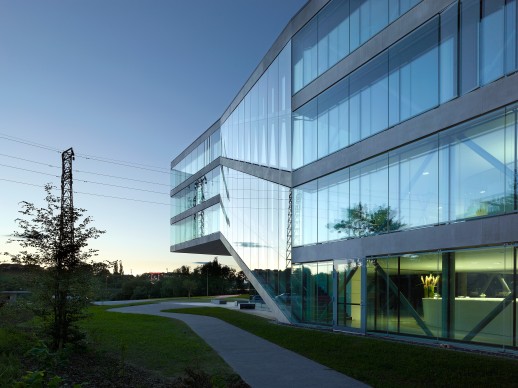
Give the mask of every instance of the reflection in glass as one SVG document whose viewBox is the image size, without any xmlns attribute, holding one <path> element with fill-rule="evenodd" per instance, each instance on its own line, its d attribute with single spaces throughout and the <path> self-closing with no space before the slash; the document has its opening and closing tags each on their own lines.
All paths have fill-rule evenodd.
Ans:
<svg viewBox="0 0 518 388">
<path fill-rule="evenodd" d="M 499 247 L 469 250 L 461 250 L 446 252 L 411 253 L 393 257 L 378 257 L 368 260 L 367 290 L 368 294 L 368 314 L 367 327 L 369 331 L 390 332 L 423 336 L 431 338 L 449 338 L 467 342 L 489 343 L 509 346 L 513 346 L 513 305 L 516 299 L 512 291 L 513 277 L 516 271 L 514 261 L 514 247 Z"/>
<path fill-rule="evenodd" d="M 359 237 L 471 218 L 514 212 L 516 191 L 514 185 L 516 154 L 515 146 L 517 107 L 511 106 L 410 144 L 294 188 L 293 219 L 293 245 L 297 246 L 324 242 L 342 238 Z"/>
<path fill-rule="evenodd" d="M 292 313 L 295 318 L 302 322 L 329 325 L 333 324 L 333 265 L 331 261 L 325 262 L 297 264 L 293 265 L 292 289 L 291 302 Z"/>
<path fill-rule="evenodd" d="M 392 125 L 416 115 L 438 105 L 439 99 L 438 64 L 439 54 L 438 50 L 439 32 L 439 17 L 436 17 L 405 38 L 400 42 L 389 48 L 390 80 L 391 108 L 390 124 Z"/>
<path fill-rule="evenodd" d="M 394 151 L 389 153 L 389 207 L 394 213 L 401 227 L 409 228 L 438 223 L 438 192 L 439 184 L 438 161 L 438 136 L 433 136 L 429 138 Z"/>
<path fill-rule="evenodd" d="M 480 67 L 481 71 L 480 76 L 482 86 L 504 75 L 504 56 L 505 38 L 504 34 L 505 22 L 504 12 L 505 0 L 492 0 L 481 2 L 482 15 L 480 23 Z"/>
<path fill-rule="evenodd" d="M 351 259 L 349 260 L 340 260 L 335 262 L 335 266 L 337 279 L 336 312 L 337 320 L 336 324 L 339 326 L 358 329 L 362 328 L 361 313 L 361 291 L 362 287 L 361 266 L 361 261 L 358 259 Z"/>
<path fill-rule="evenodd" d="M 337 63 L 411 8 L 420 2 L 420 0 L 354 0 L 348 1 L 332 0 L 292 38 L 293 49 L 292 56 L 293 93 L 297 92 Z"/>
<path fill-rule="evenodd" d="M 285 311 L 289 311 L 286 306 L 290 304 L 292 299 L 287 296 L 291 293 L 290 277 L 291 271 L 287 266 L 287 248 L 286 244 L 289 188 L 240 172 L 224 167 L 222 173 L 228 194 L 222 193 L 222 207 L 225 211 L 226 222 L 222 222 L 221 232 L 266 291 L 274 298 Z"/>
</svg>

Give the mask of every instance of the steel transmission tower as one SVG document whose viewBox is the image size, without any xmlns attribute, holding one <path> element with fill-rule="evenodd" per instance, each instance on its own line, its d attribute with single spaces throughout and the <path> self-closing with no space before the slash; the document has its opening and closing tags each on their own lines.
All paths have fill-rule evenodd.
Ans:
<svg viewBox="0 0 518 388">
<path fill-rule="evenodd" d="M 74 218 L 73 195 L 72 185 L 73 181 L 72 172 L 72 162 L 74 159 L 74 152 L 71 147 L 62 153 L 62 165 L 61 188 L 61 204 L 60 227 L 60 244 L 63 255 L 62 260 L 66 258 L 74 252 L 73 244 L 74 240 Z"/>
</svg>

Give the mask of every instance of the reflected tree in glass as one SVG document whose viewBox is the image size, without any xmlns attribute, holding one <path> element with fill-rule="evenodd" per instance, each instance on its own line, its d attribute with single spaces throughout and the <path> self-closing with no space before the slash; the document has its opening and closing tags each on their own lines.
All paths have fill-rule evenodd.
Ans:
<svg viewBox="0 0 518 388">
<path fill-rule="evenodd" d="M 334 224 L 328 224 L 328 228 L 332 228 L 339 233 L 346 232 L 353 237 L 367 236 L 368 235 L 383 233 L 390 231 L 398 230 L 405 227 L 406 225 L 396 219 L 396 213 L 391 210 L 389 206 L 380 206 L 374 210 L 370 211 L 366 205 L 360 203 L 352 208 L 347 209 L 347 219 L 341 220 Z"/>
</svg>

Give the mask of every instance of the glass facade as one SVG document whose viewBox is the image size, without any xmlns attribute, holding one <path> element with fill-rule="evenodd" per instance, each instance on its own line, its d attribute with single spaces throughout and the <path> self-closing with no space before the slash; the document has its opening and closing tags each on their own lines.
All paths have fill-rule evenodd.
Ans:
<svg viewBox="0 0 518 388">
<path fill-rule="evenodd" d="M 220 203 L 202 210 L 177 222 L 171 226 L 171 245 L 176 245 L 217 232 L 220 230 Z"/>
<path fill-rule="evenodd" d="M 320 261 L 312 263 L 296 264 L 293 265 L 292 284 L 292 292 L 291 296 L 292 304 L 292 313 L 295 318 L 302 322 L 316 324 L 331 325 L 333 322 L 333 261 Z"/>
<path fill-rule="evenodd" d="M 516 269 L 515 264 L 516 248 L 511 245 L 478 249 L 414 253 L 395 256 L 368 258 L 367 263 L 367 331 L 414 335 L 467 342 L 486 343 L 507 346 L 516 346 L 516 339 L 513 333 L 518 323 L 513 311 L 517 301 L 513 288 L 516 283 Z"/>
<path fill-rule="evenodd" d="M 338 239 L 359 237 L 457 221 L 469 218 L 508 213 L 517 210 L 515 184 L 517 153 L 515 141 L 517 134 L 517 106 L 514 105 L 402 147 L 294 188 L 293 221 L 293 245 L 298 246 L 325 242 Z"/>
<path fill-rule="evenodd" d="M 221 126 L 222 142 L 222 156 L 228 158 L 245 162 L 285 170 L 291 170 L 291 71 L 290 62 L 291 44 L 288 43 L 277 57 Z"/>
<path fill-rule="evenodd" d="M 291 271 L 287 261 L 288 249 L 287 245 L 288 225 L 289 188 L 240 172 L 224 167 L 221 173 L 226 186 L 223 192 L 221 205 L 225 212 L 221 225 L 221 231 L 231 245 L 267 292 L 282 305 L 289 303 L 290 284 L 289 280 Z"/>
<path fill-rule="evenodd" d="M 517 239 L 500 232 L 518 213 L 518 102 L 511 95 L 502 98 L 490 113 L 477 113 L 471 119 L 449 128 L 438 128 L 432 119 L 426 123 L 428 136 L 383 152 L 352 165 L 325 166 L 335 172 L 323 176 L 312 165 L 294 174 L 287 174 L 518 70 L 518 0 L 452 0 L 450 5 L 436 14 L 424 6 L 406 16 L 418 19 L 420 25 L 343 78 L 336 77 L 332 86 L 292 112 L 292 93 L 299 91 L 418 3 L 417 0 L 332 0 L 303 27 L 293 25 L 292 41 L 277 42 L 282 49 L 271 63 L 263 63 L 260 68 L 266 68 L 218 129 L 172 167 L 171 227 L 172 250 L 179 249 L 178 243 L 195 252 L 198 239 L 219 232 L 231 249 L 242 270 L 248 270 L 275 314 L 283 314 L 284 322 L 329 326 L 336 330 L 403 335 L 421 338 L 518 348 Z M 427 241 L 408 244 L 416 252 L 399 252 L 392 239 L 392 232 L 414 235 L 405 231 L 422 227 L 433 239 L 446 224 L 458 223 L 455 229 L 467 234 L 486 222 L 462 222 L 481 217 L 497 217 L 498 230 L 482 235 L 479 247 L 468 247 L 457 242 L 432 252 Z M 381 251 L 379 256 L 343 257 L 336 249 L 350 244 L 361 252 L 371 241 L 387 241 L 391 251 Z M 319 177 L 293 188 L 270 181 Z M 232 159 L 232 169 L 228 160 L 202 175 L 199 171 L 220 157 Z M 490 110 L 476 94 L 472 99 L 488 112 Z M 363 239 L 339 244 L 338 239 Z M 388 234 L 374 240 L 370 236 Z"/>
<path fill-rule="evenodd" d="M 461 95 L 517 70 L 516 51 L 517 20 L 516 1 L 470 1 L 455 3 L 410 34 L 330 88 L 297 110 L 293 114 L 293 139 L 292 168 L 296 169 L 368 137 L 457 97 L 460 89 Z M 459 7 L 461 12 L 459 33 Z"/>
<path fill-rule="evenodd" d="M 220 131 L 218 129 L 208 138 L 192 151 L 184 158 L 171 168 L 171 184 L 172 188 L 175 188 L 194 174 L 210 163 L 221 155 L 221 146 Z"/>
<path fill-rule="evenodd" d="M 220 166 L 197 179 L 192 183 L 171 197 L 172 202 L 171 207 L 171 217 L 174 217 L 189 209 L 194 207 L 215 196 L 220 193 Z"/>
<path fill-rule="evenodd" d="M 322 74 L 403 14 L 420 2 L 420 0 L 352 0 L 348 1 L 332 0 L 292 38 L 293 47 L 292 54 L 293 94 L 298 91 Z"/>
</svg>

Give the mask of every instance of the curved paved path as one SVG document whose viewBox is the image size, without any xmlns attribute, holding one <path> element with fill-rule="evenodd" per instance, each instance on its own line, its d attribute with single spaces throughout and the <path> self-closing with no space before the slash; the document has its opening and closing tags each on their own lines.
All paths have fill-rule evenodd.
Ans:
<svg viewBox="0 0 518 388">
<path fill-rule="evenodd" d="M 171 302 L 161 302 L 163 303 L 116 308 L 109 310 L 114 312 L 156 315 L 181 320 L 190 326 L 192 330 L 202 338 L 240 375 L 243 380 L 253 387 L 283 388 L 290 387 L 305 387 L 312 388 L 320 386 L 331 387 L 367 387 L 367 385 L 315 362 L 218 319 L 211 317 L 186 314 L 160 312 L 165 309 L 193 307 L 188 305 Z"/>
</svg>

